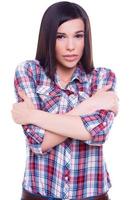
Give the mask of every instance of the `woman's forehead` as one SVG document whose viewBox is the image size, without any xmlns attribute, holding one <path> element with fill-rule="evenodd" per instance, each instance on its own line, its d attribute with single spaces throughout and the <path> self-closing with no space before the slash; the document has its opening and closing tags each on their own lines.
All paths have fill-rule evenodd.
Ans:
<svg viewBox="0 0 134 200">
<path fill-rule="evenodd" d="M 71 19 L 73 20 L 69 20 L 61 24 L 58 28 L 57 32 L 60 33 L 74 33 L 80 31 L 84 31 L 84 23 L 82 19 Z"/>
</svg>

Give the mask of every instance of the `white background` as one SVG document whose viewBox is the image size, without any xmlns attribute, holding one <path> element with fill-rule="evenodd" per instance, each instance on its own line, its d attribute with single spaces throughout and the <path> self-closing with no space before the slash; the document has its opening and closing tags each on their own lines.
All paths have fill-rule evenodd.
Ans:
<svg viewBox="0 0 134 200">
<path fill-rule="evenodd" d="M 116 118 L 108 140 L 104 146 L 105 157 L 107 162 L 109 171 L 113 186 L 109 193 L 112 200 L 124 200 L 133 199 L 134 183 L 133 184 L 134 174 L 133 154 L 134 150 L 133 113 L 134 109 L 133 102 L 133 97 L 134 63 L 133 59 L 134 47 L 134 29 L 133 24 L 134 14 L 131 0 L 90 0 L 86 1 L 80 0 L 73 1 L 81 5 L 87 12 L 90 18 L 92 30 L 94 61 L 96 67 L 101 66 L 111 68 L 116 74 L 118 82 L 117 90 L 120 100 L 120 110 L 118 115 Z M 35 55 L 39 29 L 42 16 L 47 7 L 57 1 L 33 0 L 25 0 L 21 1 L 13 0 L 11 1 L 5 0 L 0 2 L 0 91 L 1 95 L 0 100 L 0 199 L 7 200 L 20 200 L 21 186 L 25 164 L 25 158 L 26 154 L 25 149 L 25 141 L 21 127 L 12 121 L 10 112 L 12 105 L 15 101 L 13 82 L 14 72 L 17 64 L 27 59 L 34 59 Z"/>
</svg>

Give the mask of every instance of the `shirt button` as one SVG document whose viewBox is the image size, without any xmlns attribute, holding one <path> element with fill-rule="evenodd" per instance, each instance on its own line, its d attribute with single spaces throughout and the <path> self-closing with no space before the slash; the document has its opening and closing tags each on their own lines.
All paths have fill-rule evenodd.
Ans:
<svg viewBox="0 0 134 200">
<path fill-rule="evenodd" d="M 103 122 L 103 125 L 106 126 L 106 122 Z"/>
<path fill-rule="evenodd" d="M 68 181 L 69 177 L 67 176 L 65 176 L 65 180 Z"/>
</svg>

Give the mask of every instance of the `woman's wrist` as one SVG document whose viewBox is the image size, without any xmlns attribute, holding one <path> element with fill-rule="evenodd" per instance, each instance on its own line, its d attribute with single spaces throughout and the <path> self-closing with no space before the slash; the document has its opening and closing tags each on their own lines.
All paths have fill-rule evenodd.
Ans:
<svg viewBox="0 0 134 200">
<path fill-rule="evenodd" d="M 82 115 L 87 114 L 91 114 L 95 112 L 97 110 L 98 110 L 97 106 L 93 98 L 91 97 L 89 97 L 89 98 L 85 100 L 79 104 L 77 106 L 67 113 L 65 114 L 70 115 L 74 115 L 78 116 L 84 114 Z"/>
<path fill-rule="evenodd" d="M 93 111 L 97 111 L 97 110 L 101 109 L 99 106 L 98 102 L 97 102 L 95 97 L 93 96 L 91 97 L 90 98 L 90 105 Z"/>
</svg>

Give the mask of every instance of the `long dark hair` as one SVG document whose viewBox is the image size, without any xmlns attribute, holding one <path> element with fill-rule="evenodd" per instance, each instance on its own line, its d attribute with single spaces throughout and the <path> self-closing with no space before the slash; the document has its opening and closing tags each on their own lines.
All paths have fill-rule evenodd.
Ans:
<svg viewBox="0 0 134 200">
<path fill-rule="evenodd" d="M 37 59 L 40 63 L 40 64 L 45 70 L 49 78 L 54 79 L 54 75 L 56 71 L 56 65 L 55 48 L 57 31 L 58 27 L 63 23 L 69 20 L 80 18 L 84 23 L 85 28 L 84 49 L 82 57 L 80 61 L 86 73 L 90 73 L 94 67 L 93 67 L 92 46 L 91 31 L 89 18 L 87 14 L 83 8 L 77 4 L 65 1 L 63 1 L 54 4 L 49 7 L 44 14 L 41 23 L 38 41 L 36 56 L 36 61 Z"/>
</svg>

